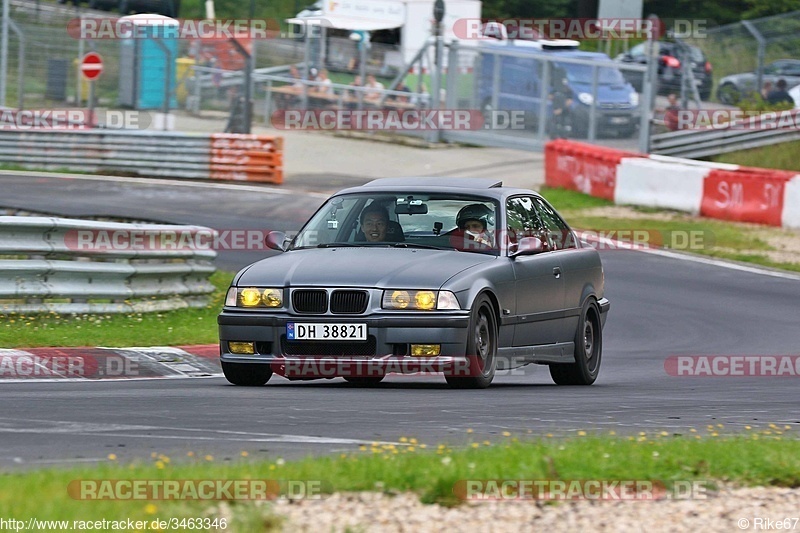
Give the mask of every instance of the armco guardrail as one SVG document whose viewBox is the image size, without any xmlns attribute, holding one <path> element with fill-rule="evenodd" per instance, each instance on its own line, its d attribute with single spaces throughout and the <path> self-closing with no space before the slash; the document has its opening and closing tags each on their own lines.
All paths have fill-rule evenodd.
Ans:
<svg viewBox="0 0 800 533">
<path fill-rule="evenodd" d="M 0 313 L 56 312 L 61 313 L 99 313 L 144 312 L 206 306 L 214 287 L 207 278 L 215 271 L 213 264 L 216 253 L 212 248 L 216 234 L 214 230 L 198 226 L 184 226 L 116 223 L 45 217 L 0 216 Z"/>
<path fill-rule="evenodd" d="M 784 171 L 705 162 L 665 156 L 636 154 L 560 139 L 547 143 L 545 150 L 545 181 L 547 185 L 575 190 L 612 200 L 616 203 L 678 210 L 718 219 L 756 223 L 789 228 L 800 228 L 800 174 Z"/>
<path fill-rule="evenodd" d="M 774 112 L 744 120 L 734 121 L 729 125 L 683 130 L 654 135 L 651 138 L 650 151 L 655 154 L 693 158 L 706 157 L 725 153 L 798 140 L 800 140 L 800 130 L 797 126 L 800 121 L 800 109 L 781 113 L 778 117 Z"/>
<path fill-rule="evenodd" d="M 244 134 L 192 134 L 131 130 L 32 130 L 0 131 L 0 161 L 38 169 L 64 169 L 88 172 L 133 174 L 147 176 L 283 183 L 283 139 L 278 137 Z"/>
</svg>

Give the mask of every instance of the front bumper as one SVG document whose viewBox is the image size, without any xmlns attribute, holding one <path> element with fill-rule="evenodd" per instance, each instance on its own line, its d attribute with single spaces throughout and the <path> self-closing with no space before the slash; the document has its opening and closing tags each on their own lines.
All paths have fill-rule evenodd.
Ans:
<svg viewBox="0 0 800 533">
<path fill-rule="evenodd" d="M 384 313 L 365 316 L 295 315 L 225 310 L 218 316 L 221 361 L 228 363 L 244 363 L 271 364 L 275 373 L 298 378 L 308 377 L 363 376 L 383 372 L 415 373 L 420 372 L 444 372 L 448 368 L 467 360 L 466 351 L 469 312 L 449 313 Z M 317 323 L 366 323 L 368 340 L 364 342 L 332 341 L 289 341 L 286 337 L 286 325 L 290 322 Z M 410 357 L 410 344 L 440 344 L 441 354 L 435 357 Z M 251 355 L 233 354 L 229 349 L 228 342 L 254 342 L 255 353 Z"/>
<path fill-rule="evenodd" d="M 638 127 L 640 119 L 640 111 L 638 107 L 628 108 L 606 108 L 598 106 L 595 109 L 596 124 L 598 132 L 605 130 L 630 130 Z M 591 110 L 590 106 L 581 104 L 575 106 L 572 110 L 573 118 L 573 126 L 581 126 L 588 131 Z"/>
</svg>

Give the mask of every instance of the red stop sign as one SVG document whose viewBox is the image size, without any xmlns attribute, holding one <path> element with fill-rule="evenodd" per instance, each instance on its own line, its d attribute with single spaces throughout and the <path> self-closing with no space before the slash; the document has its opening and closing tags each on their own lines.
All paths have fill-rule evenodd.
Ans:
<svg viewBox="0 0 800 533">
<path fill-rule="evenodd" d="M 103 64 L 101 56 L 95 52 L 90 52 L 83 57 L 80 67 L 81 72 L 84 77 L 90 80 L 95 80 L 102 72 L 103 68 Z"/>
</svg>

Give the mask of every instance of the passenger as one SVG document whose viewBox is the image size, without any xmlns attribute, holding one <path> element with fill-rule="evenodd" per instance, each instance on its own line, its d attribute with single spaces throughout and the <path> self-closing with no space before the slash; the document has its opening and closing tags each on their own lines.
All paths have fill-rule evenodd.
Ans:
<svg viewBox="0 0 800 533">
<path fill-rule="evenodd" d="M 457 230 L 452 234 L 451 243 L 456 249 L 470 249 L 493 248 L 494 244 L 491 234 L 488 230 L 490 217 L 493 215 L 492 209 L 483 204 L 471 204 L 462 208 L 459 212 L 456 218 L 457 226 Z"/>
<path fill-rule="evenodd" d="M 776 88 L 767 95 L 767 102 L 772 105 L 785 104 L 789 104 L 794 105 L 794 100 L 788 92 L 787 89 L 787 83 L 785 79 L 781 78 L 776 83 Z"/>
</svg>

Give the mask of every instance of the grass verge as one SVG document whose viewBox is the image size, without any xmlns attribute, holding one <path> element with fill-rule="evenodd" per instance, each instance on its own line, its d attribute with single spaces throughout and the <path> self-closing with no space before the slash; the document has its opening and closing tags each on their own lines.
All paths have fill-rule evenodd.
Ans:
<svg viewBox="0 0 800 533">
<path fill-rule="evenodd" d="M 202 308 L 153 313 L 60 315 L 54 314 L 7 314 L 0 328 L 0 348 L 18 348 L 50 346 L 68 347 L 85 346 L 96 346 L 113 347 L 192 344 L 213 344 L 219 342 L 216 318 L 222 307 L 226 290 L 235 274 L 228 272 L 216 271 L 209 279 L 216 288 L 208 305 Z"/>
<path fill-rule="evenodd" d="M 727 163 L 753 167 L 777 169 L 792 171 L 800 171 L 800 160 L 798 160 L 797 155 L 800 151 L 800 141 L 790 142 L 728 153 L 708 158 L 711 161 L 722 163 Z"/>
<path fill-rule="evenodd" d="M 208 456 L 169 457 L 153 454 L 152 464 L 117 465 L 114 455 L 106 463 L 94 468 L 55 469 L 8 473 L 0 477 L 0 513 L 6 517 L 26 518 L 34 516 L 44 520 L 144 520 L 192 517 L 226 518 L 242 531 L 277 527 L 279 521 L 269 505 L 253 501 L 141 500 L 83 500 L 71 498 L 67 488 L 72 480 L 265 480 L 284 488 L 290 482 L 317 484 L 320 494 L 355 491 L 416 492 L 423 502 L 456 505 L 461 502 L 452 490 L 458 481 L 469 480 L 634 480 L 661 482 L 667 487 L 678 481 L 700 481 L 712 488 L 720 482 L 744 486 L 800 487 L 800 440 L 787 437 L 788 426 L 771 426 L 765 430 L 751 430 L 740 436 L 720 436 L 715 425 L 686 436 L 672 436 L 665 432 L 624 438 L 610 435 L 585 435 L 563 440 L 550 438 L 522 442 L 507 432 L 496 442 L 475 442 L 457 451 L 444 444 L 427 447 L 414 439 L 402 438 L 400 445 L 374 443 L 350 454 L 288 462 L 276 458 L 270 461 L 241 460 L 221 465 Z"/>
<path fill-rule="evenodd" d="M 611 232 L 645 231 L 648 235 L 650 244 L 698 254 L 779 269 L 800 272 L 800 252 L 787 252 L 786 248 L 797 247 L 800 251 L 800 235 L 792 231 L 753 224 L 731 222 L 691 216 L 684 213 L 637 207 L 616 206 L 611 202 L 573 191 L 543 187 L 540 192 L 563 214 L 572 227 L 605 233 L 612 237 Z M 691 235 L 694 240 L 688 241 L 686 235 Z"/>
</svg>

